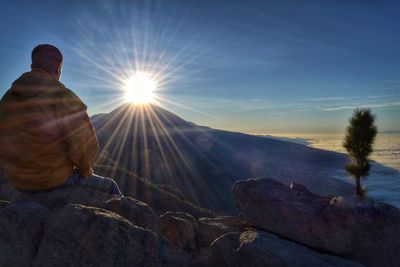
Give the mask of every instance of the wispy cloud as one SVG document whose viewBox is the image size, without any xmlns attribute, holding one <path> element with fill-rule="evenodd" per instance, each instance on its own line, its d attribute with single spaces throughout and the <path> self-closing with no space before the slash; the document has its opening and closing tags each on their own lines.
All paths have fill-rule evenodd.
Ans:
<svg viewBox="0 0 400 267">
<path fill-rule="evenodd" d="M 400 80 L 390 79 L 392 80 L 384 80 L 384 83 L 392 85 L 400 85 Z"/>
<path fill-rule="evenodd" d="M 379 99 L 392 97 L 396 97 L 396 95 L 392 94 L 388 94 L 384 95 L 377 95 L 369 96 L 366 98 L 373 99 Z"/>
<path fill-rule="evenodd" d="M 313 98 L 309 98 L 297 99 L 301 101 L 320 102 L 333 101 L 344 100 L 348 100 L 352 98 L 350 97 L 340 96 L 337 96 L 333 97 L 329 97 Z"/>
<path fill-rule="evenodd" d="M 293 109 L 292 111 L 297 112 L 308 112 L 314 110 L 311 108 L 295 108 L 297 109 Z"/>
<path fill-rule="evenodd" d="M 270 112 L 266 114 L 269 115 L 273 115 L 271 116 L 278 115 L 286 114 L 289 112 Z"/>
<path fill-rule="evenodd" d="M 392 108 L 390 109 L 397 108 L 395 109 L 400 108 L 400 101 L 393 101 L 395 102 L 391 102 L 375 103 L 376 104 L 371 103 L 369 104 L 349 105 L 334 106 L 328 107 L 319 107 L 320 110 L 325 111 L 330 111 L 349 110 L 356 108 L 354 107 L 365 108 L 375 108 L 377 109 Z"/>
</svg>

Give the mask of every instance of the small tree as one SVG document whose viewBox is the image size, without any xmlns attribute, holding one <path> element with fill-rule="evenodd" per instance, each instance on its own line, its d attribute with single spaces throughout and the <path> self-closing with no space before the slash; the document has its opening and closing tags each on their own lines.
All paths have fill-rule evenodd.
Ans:
<svg viewBox="0 0 400 267">
<path fill-rule="evenodd" d="M 375 117 L 369 109 L 362 109 L 356 108 L 354 111 L 352 116 L 349 120 L 349 124 L 343 145 L 350 155 L 351 163 L 346 165 L 346 170 L 349 175 L 354 176 L 356 180 L 356 184 L 355 188 L 357 196 L 362 197 L 366 190 L 361 190 L 360 178 L 368 176 L 370 170 L 370 166 L 368 157 L 373 150 L 372 146 L 377 133 L 377 128 L 374 123 L 375 121 Z"/>
</svg>

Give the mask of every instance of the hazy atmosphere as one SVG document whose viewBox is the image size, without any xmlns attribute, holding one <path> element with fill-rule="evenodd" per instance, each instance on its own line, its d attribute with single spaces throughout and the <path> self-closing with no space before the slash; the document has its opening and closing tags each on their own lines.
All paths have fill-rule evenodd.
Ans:
<svg viewBox="0 0 400 267">
<path fill-rule="evenodd" d="M 109 112 L 124 102 L 124 83 L 135 70 L 147 73 L 158 82 L 155 92 L 156 103 L 197 124 L 249 133 L 306 133 L 343 132 L 354 107 L 370 107 L 376 116 L 379 131 L 400 130 L 400 51 L 398 47 L 400 40 L 400 3 L 395 1 L 157 1 L 36 1 L 0 1 L 0 33 L 2 40 L 0 44 L 0 95 L 4 93 L 20 73 L 29 70 L 31 49 L 39 43 L 52 43 L 61 49 L 65 59 L 61 81 L 78 94 L 88 106 L 90 114 Z"/>
</svg>

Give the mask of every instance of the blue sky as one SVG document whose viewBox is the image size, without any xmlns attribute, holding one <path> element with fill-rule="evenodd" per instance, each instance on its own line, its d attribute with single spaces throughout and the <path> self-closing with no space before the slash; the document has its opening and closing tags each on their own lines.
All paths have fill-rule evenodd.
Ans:
<svg viewBox="0 0 400 267">
<path fill-rule="evenodd" d="M 160 104 L 186 119 L 202 125 L 251 133 L 282 133 L 343 132 L 354 107 L 370 107 L 377 116 L 378 127 L 381 131 L 400 130 L 400 16 L 400 2 L 395 1 L 168 1 L 33 1 L 0 0 L 0 94 L 4 93 L 20 74 L 29 70 L 31 49 L 39 43 L 50 43 L 60 47 L 65 57 L 62 81 L 86 102 L 91 114 L 110 111 L 121 104 L 123 80 L 136 70 L 152 73 L 159 81 L 158 95 Z"/>
</svg>

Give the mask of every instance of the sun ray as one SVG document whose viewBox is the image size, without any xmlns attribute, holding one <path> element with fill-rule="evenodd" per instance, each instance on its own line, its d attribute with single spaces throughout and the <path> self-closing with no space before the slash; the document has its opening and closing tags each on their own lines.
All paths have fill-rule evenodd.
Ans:
<svg viewBox="0 0 400 267">
<path fill-rule="evenodd" d="M 151 119 L 149 122 L 157 144 L 159 151 L 160 151 L 163 162 L 167 162 L 167 157 L 164 150 L 160 137 L 159 133 L 157 132 L 157 128 L 155 125 L 154 120 Z M 167 164 L 166 163 L 167 172 L 169 176 L 172 176 L 172 171 L 169 165 Z M 149 117 L 151 116 L 150 111 L 151 110 L 147 110 L 147 113 Z"/>
<path fill-rule="evenodd" d="M 180 30 L 184 27 L 186 18 L 190 16 L 192 7 L 187 10 L 184 17 L 178 18 L 178 25 L 173 21 L 164 21 L 175 25 L 169 25 L 172 32 L 165 30 L 155 35 L 152 27 L 150 10 L 144 6 L 144 10 L 124 9 L 122 15 L 128 14 L 127 24 L 121 26 L 119 19 L 109 9 L 110 25 L 93 23 L 88 25 L 83 21 L 80 31 L 91 42 L 81 43 L 76 43 L 77 50 L 87 67 L 96 68 L 97 72 L 87 72 L 86 77 L 94 81 L 92 84 L 80 84 L 84 87 L 94 91 L 109 92 L 108 99 L 103 102 L 98 101 L 98 106 L 95 110 L 104 110 L 127 102 L 133 104 L 119 110 L 111 119 L 120 121 L 112 123 L 106 122 L 96 128 L 100 135 L 104 129 L 110 132 L 109 137 L 101 151 L 108 151 L 108 157 L 116 163 L 129 162 L 130 170 L 151 180 L 155 172 L 165 172 L 164 182 L 173 185 L 183 185 L 188 194 L 195 193 L 195 188 L 190 188 L 192 182 L 193 187 L 203 185 L 203 180 L 193 161 L 182 146 L 195 148 L 196 144 L 187 132 L 177 127 L 171 126 L 174 122 L 167 116 L 149 104 L 183 107 L 194 112 L 201 113 L 192 107 L 179 104 L 178 98 L 172 100 L 168 98 L 168 89 L 173 88 L 181 90 L 185 79 L 198 78 L 197 73 L 202 67 L 195 69 L 186 68 L 189 64 L 193 64 L 198 57 L 208 53 L 213 49 L 213 45 L 209 45 L 200 50 L 197 44 L 211 28 L 206 26 L 190 35 L 180 46 L 176 47 L 176 43 Z M 118 98 L 112 93 L 111 88 L 117 88 Z M 163 166 L 160 171 L 155 163 L 159 160 Z M 142 76 L 147 76 L 145 80 L 137 77 Z M 157 155 L 152 154 L 151 150 L 157 151 Z M 205 116 L 211 116 L 210 114 L 202 113 Z M 178 179 L 186 176 L 189 179 Z"/>
</svg>

